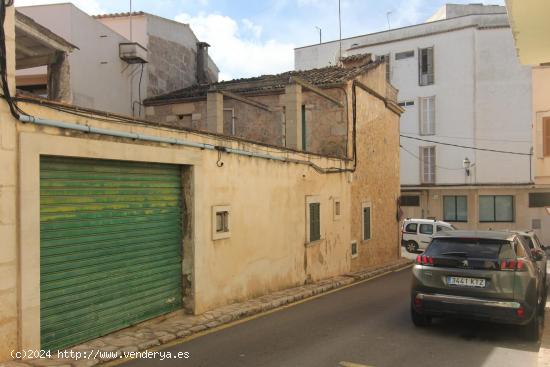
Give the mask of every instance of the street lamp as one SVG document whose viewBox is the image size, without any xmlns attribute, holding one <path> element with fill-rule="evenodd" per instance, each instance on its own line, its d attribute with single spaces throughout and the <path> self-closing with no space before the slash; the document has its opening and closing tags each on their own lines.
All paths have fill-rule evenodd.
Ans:
<svg viewBox="0 0 550 367">
<path fill-rule="evenodd" d="M 470 171 L 471 163 L 467 156 L 463 161 L 462 163 L 465 170 L 467 176 L 469 176 L 470 175 Z"/>
</svg>

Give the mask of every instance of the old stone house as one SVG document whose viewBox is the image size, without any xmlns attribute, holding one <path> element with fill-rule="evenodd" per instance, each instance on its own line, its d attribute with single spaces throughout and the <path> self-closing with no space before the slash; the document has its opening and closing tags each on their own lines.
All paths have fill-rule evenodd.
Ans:
<svg viewBox="0 0 550 367">
<path fill-rule="evenodd" d="M 265 100 L 213 87 L 206 97 L 206 110 L 174 113 L 179 122 L 195 114 L 196 126 L 173 124 L 166 115 L 162 124 L 36 98 L 15 99 L 15 60 L 25 58 L 16 47 L 13 7 L 7 7 L 5 22 L 0 28 L 5 34 L 7 69 L 0 71 L 8 87 L 0 104 L 0 224 L 0 280 L 0 360 L 10 359 L 10 351 L 65 348 L 178 309 L 199 314 L 216 307 L 296 285 L 392 261 L 398 257 L 397 201 L 399 194 L 399 109 L 385 78 L 385 64 L 375 63 L 348 70 L 327 69 L 331 83 L 324 85 L 304 74 L 270 89 L 284 105 Z M 271 113 L 272 134 L 281 138 L 279 145 L 250 141 L 252 137 L 223 135 L 224 95 L 235 107 L 235 117 L 241 113 L 238 101 Z M 305 99 L 311 111 L 326 103 L 335 121 L 341 121 L 333 145 L 339 149 L 324 153 L 322 144 L 306 140 L 306 152 L 302 148 L 302 106 Z M 315 136 L 314 112 L 310 112 L 311 124 L 305 127 Z M 327 122 L 319 135 L 329 140 Z M 269 129 L 266 115 L 258 118 Z"/>
</svg>

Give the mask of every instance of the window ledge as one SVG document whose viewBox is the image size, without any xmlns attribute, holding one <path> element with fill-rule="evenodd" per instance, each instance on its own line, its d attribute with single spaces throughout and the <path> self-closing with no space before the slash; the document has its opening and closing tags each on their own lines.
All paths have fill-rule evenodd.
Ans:
<svg viewBox="0 0 550 367">
<path fill-rule="evenodd" d="M 324 242 L 324 239 L 322 238 L 320 239 L 315 241 L 309 242 L 304 244 L 306 248 L 311 247 L 313 247 L 319 245 Z"/>
</svg>

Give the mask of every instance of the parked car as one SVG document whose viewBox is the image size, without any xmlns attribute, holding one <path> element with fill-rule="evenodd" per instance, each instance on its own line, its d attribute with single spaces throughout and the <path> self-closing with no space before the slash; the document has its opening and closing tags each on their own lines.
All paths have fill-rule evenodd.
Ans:
<svg viewBox="0 0 550 367">
<path fill-rule="evenodd" d="M 542 260 L 539 252 L 531 252 L 518 233 L 493 231 L 446 231 L 436 234 L 424 254 L 418 256 L 412 270 L 411 313 L 412 322 L 417 326 L 428 326 L 433 316 L 455 316 L 518 325 L 526 337 L 536 341 L 540 335 L 545 303 L 543 276 L 536 262 Z"/>
<path fill-rule="evenodd" d="M 428 219 L 412 219 L 408 218 L 403 221 L 401 245 L 410 253 L 415 253 L 421 250 L 425 250 L 431 240 L 434 233 L 436 233 L 447 230 L 453 230 L 455 229 L 450 223 Z"/>
<path fill-rule="evenodd" d="M 512 231 L 519 235 L 526 243 L 528 245 L 531 252 L 539 252 L 542 256 L 541 260 L 537 262 L 543 273 L 545 280 L 546 285 L 547 265 L 547 261 L 548 257 L 546 252 L 546 248 L 540 241 L 538 237 L 535 232 L 531 230 L 525 231 Z"/>
</svg>

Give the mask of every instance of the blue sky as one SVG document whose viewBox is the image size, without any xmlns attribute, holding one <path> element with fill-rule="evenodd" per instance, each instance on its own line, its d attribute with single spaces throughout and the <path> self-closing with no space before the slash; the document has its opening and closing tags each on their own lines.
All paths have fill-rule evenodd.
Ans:
<svg viewBox="0 0 550 367">
<path fill-rule="evenodd" d="M 210 54 L 219 67 L 221 79 L 227 79 L 280 72 L 293 68 L 293 48 L 318 42 L 319 36 L 316 26 L 322 29 L 323 41 L 338 39 L 338 0 L 268 0 L 262 1 L 226 0 L 133 0 L 132 4 L 133 10 L 142 10 L 161 16 L 190 24 L 200 40 L 211 44 Z M 386 14 L 390 11 L 390 23 L 392 28 L 409 25 L 422 22 L 444 4 L 445 0 L 342 0 L 342 36 L 348 37 L 387 29 L 388 25 Z M 72 0 L 74 4 L 90 14 L 129 11 L 129 0 Z M 16 0 L 16 6 L 61 2 L 69 0 Z M 486 4 L 503 4 L 504 0 L 456 0 L 447 2 L 456 3 L 482 2 Z"/>
</svg>

